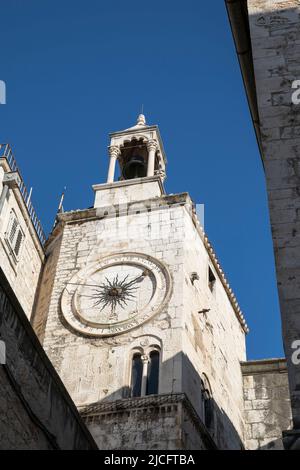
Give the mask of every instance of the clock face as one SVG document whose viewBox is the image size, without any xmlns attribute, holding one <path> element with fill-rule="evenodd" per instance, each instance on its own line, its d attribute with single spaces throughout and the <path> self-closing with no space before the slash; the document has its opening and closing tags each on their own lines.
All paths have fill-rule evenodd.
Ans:
<svg viewBox="0 0 300 470">
<path fill-rule="evenodd" d="M 123 253 L 107 257 L 78 272 L 67 284 L 62 296 L 61 306 L 64 317 L 72 327 L 86 334 L 100 336 L 106 336 L 118 334 L 136 327 L 148 320 L 162 309 L 169 297 L 171 286 L 171 279 L 167 268 L 154 258 L 141 254 Z"/>
<path fill-rule="evenodd" d="M 149 303 L 155 292 L 155 278 L 151 271 L 145 269 L 141 266 L 131 265 L 119 265 L 117 264 L 106 268 L 97 270 L 87 280 L 88 284 L 84 284 L 78 288 L 77 297 L 77 304 L 86 319 L 90 321 L 103 324 L 107 323 L 124 321 L 129 317 L 133 318 L 140 310 L 145 308 Z"/>
</svg>

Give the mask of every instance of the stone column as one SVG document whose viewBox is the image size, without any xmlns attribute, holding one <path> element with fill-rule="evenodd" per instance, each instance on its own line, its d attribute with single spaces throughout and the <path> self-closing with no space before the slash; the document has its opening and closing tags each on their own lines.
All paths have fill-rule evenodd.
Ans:
<svg viewBox="0 0 300 470">
<path fill-rule="evenodd" d="M 109 166 L 107 179 L 107 183 L 112 183 L 114 180 L 115 169 L 116 161 L 119 155 L 120 155 L 120 151 L 119 147 L 115 146 L 110 146 L 109 149 L 110 161 Z"/>
<path fill-rule="evenodd" d="M 145 396 L 146 395 L 147 387 L 147 383 L 148 367 L 149 359 L 147 355 L 142 355 L 141 357 L 143 364 L 142 380 L 141 389 L 141 396 Z"/>
<path fill-rule="evenodd" d="M 157 142 L 153 139 L 152 139 L 147 142 L 148 158 L 147 176 L 152 176 L 154 175 L 155 163 L 155 155 L 157 147 Z"/>
</svg>

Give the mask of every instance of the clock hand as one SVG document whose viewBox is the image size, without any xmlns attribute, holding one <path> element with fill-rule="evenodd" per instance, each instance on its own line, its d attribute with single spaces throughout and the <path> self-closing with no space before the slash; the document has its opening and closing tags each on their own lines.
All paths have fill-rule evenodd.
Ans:
<svg viewBox="0 0 300 470">
<path fill-rule="evenodd" d="M 93 284 L 77 283 L 67 282 L 67 284 L 81 286 L 96 287 L 100 287 L 100 285 L 98 284 Z"/>
<path fill-rule="evenodd" d="M 145 270 L 140 274 L 128 282 L 129 274 L 127 274 L 120 282 L 118 273 L 111 281 L 106 276 L 105 279 L 106 283 L 96 284 L 90 284 L 68 283 L 82 286 L 93 287 L 94 293 L 90 295 L 80 295 L 94 299 L 93 307 L 101 306 L 100 311 L 101 311 L 106 307 L 110 305 L 111 307 L 111 314 L 115 315 L 115 310 L 118 304 L 123 309 L 127 306 L 127 302 L 136 297 L 135 292 L 138 288 L 136 284 L 142 282 L 149 274 L 148 270 Z"/>
<path fill-rule="evenodd" d="M 129 288 L 133 286 L 138 283 L 142 282 L 148 274 L 148 272 L 147 271 L 143 271 L 143 273 L 132 280 L 124 284 L 125 279 L 129 276 L 126 276 L 122 282 L 122 287 Z M 136 289 L 136 288 L 137 287 L 133 288 Z"/>
</svg>

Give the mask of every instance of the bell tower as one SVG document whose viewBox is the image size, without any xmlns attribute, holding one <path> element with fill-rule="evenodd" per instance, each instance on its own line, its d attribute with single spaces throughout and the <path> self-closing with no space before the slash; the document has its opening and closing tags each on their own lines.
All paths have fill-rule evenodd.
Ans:
<svg viewBox="0 0 300 470">
<path fill-rule="evenodd" d="M 93 208 L 58 213 L 56 224 L 46 244 L 47 257 L 35 313 L 35 326 L 43 345 L 100 448 L 105 449 L 167 449 L 240 448 L 243 431 L 243 390 L 240 362 L 245 360 L 245 336 L 247 326 L 218 261 L 197 218 L 192 200 L 187 193 L 166 194 L 163 185 L 165 176 L 166 158 L 158 127 L 146 124 L 144 115 L 139 115 L 136 126 L 110 134 L 108 175 L 105 183 L 93 185 L 95 199 Z M 116 176 L 117 164 L 120 177 Z"/>
<path fill-rule="evenodd" d="M 110 159 L 107 179 L 107 183 L 114 183 L 115 175 L 116 161 L 118 160 L 120 168 L 120 181 L 139 178 L 159 176 L 164 180 L 165 176 L 166 158 L 158 127 L 157 125 L 150 126 L 146 125 L 145 115 L 140 114 L 137 120 L 137 124 L 130 128 L 120 131 L 111 133 L 110 138 L 109 155 Z"/>
<path fill-rule="evenodd" d="M 110 207 L 116 204 L 126 204 L 151 198 L 156 198 L 165 194 L 163 183 L 166 176 L 166 165 L 167 161 L 159 129 L 157 125 L 147 125 L 144 114 L 140 114 L 137 119 L 137 124 L 127 129 L 111 133 L 110 136 L 110 144 L 108 147 L 109 163 L 106 183 L 94 185 L 95 197 L 94 208 Z M 120 177 L 116 177 L 118 163 Z"/>
</svg>

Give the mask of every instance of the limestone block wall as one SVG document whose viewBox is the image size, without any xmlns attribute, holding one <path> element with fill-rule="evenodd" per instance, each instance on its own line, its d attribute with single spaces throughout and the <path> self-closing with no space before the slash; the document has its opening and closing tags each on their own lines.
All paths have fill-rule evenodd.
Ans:
<svg viewBox="0 0 300 470">
<path fill-rule="evenodd" d="M 243 404 L 243 386 L 240 362 L 246 359 L 245 344 L 245 332 L 230 301 L 206 248 L 195 225 L 186 211 L 186 238 L 184 254 L 184 319 L 183 342 L 184 361 L 183 370 L 183 389 L 200 416 L 204 419 L 204 413 L 200 379 L 209 382 L 213 401 L 214 419 L 212 434 L 220 448 L 241 449 L 244 436 Z M 215 280 L 212 290 L 209 284 L 209 267 L 215 276 Z M 198 278 L 191 283 L 191 276 L 192 272 L 197 273 Z"/>
<path fill-rule="evenodd" d="M 98 208 L 106 206 L 107 207 L 117 204 L 121 205 L 135 201 L 140 201 L 149 199 L 154 197 L 158 197 L 162 195 L 164 191 L 160 178 L 155 176 L 150 178 L 139 178 L 139 185 L 137 179 L 127 180 L 106 184 L 94 185 L 93 187 L 95 194 L 94 208 Z"/>
<path fill-rule="evenodd" d="M 75 406 L 40 344 L 1 268 L 0 271 L 0 341 L 5 342 L 6 350 L 5 364 L 0 363 L 0 450 L 48 450 L 55 449 L 74 450 L 78 449 L 86 450 L 97 449 L 96 445 L 80 417 Z"/>
<path fill-rule="evenodd" d="M 47 256 L 43 267 L 43 271 L 41 274 L 41 279 L 42 283 L 37 290 L 37 302 L 31 318 L 31 323 L 42 344 L 45 331 L 46 319 L 48 314 L 51 300 L 53 303 L 52 293 L 53 285 L 56 275 L 56 271 L 60 254 L 62 236 L 58 235 L 48 246 Z M 58 296 L 56 300 L 58 303 Z"/>
<path fill-rule="evenodd" d="M 117 217 L 110 217 L 97 209 L 60 214 L 60 221 L 51 238 L 47 250 L 47 260 L 42 281 L 36 316 L 43 325 L 44 335 L 43 345 L 77 406 L 84 406 L 101 401 L 108 402 L 119 400 L 127 396 L 130 383 L 131 353 L 133 346 L 155 343 L 161 349 L 161 358 L 159 384 L 159 394 L 187 393 L 197 413 L 202 414 L 199 375 L 205 372 L 210 378 L 220 412 L 219 416 L 223 416 L 218 426 L 219 444 L 225 448 L 239 448 L 242 431 L 240 408 L 242 398 L 241 377 L 239 369 L 239 361 L 244 359 L 245 350 L 244 333 L 231 307 L 227 294 L 219 293 L 217 302 L 212 303 L 207 290 L 207 280 L 208 256 L 199 236 L 195 241 L 194 225 L 191 221 L 192 205 L 186 193 L 141 201 L 145 209 L 145 202 L 151 210 L 136 208 L 136 214 L 128 208 L 128 214 L 123 212 Z M 62 292 L 72 275 L 91 263 L 98 262 L 105 256 L 120 252 L 138 252 L 152 256 L 165 264 L 171 273 L 172 281 L 172 292 L 168 303 L 162 311 L 144 324 L 120 335 L 104 337 L 91 337 L 78 333 L 66 324 L 61 312 L 60 301 Z M 209 330 L 210 319 L 202 326 L 197 311 L 206 306 L 209 300 L 213 316 L 213 332 Z M 189 273 L 193 271 L 199 271 L 201 278 L 194 286 L 190 286 Z M 228 360 L 228 370 L 232 367 L 231 376 L 225 377 L 224 364 Z M 42 302 L 42 297 L 46 298 L 44 291 L 51 292 L 50 302 Z M 196 248 L 187 254 L 188 243 L 196 243 Z"/>
<path fill-rule="evenodd" d="M 291 388 L 291 397 L 295 428 L 300 426 L 300 366 L 290 359 L 295 351 L 292 344 L 300 339 L 300 236 L 300 172 L 300 105 L 292 102 L 292 95 L 296 89 L 292 87 L 294 81 L 300 79 L 300 24 L 299 20 L 300 6 L 298 0 L 247 0 L 258 109 L 263 160 L 265 170 L 276 264 L 278 289 L 281 310 L 285 353 L 288 361 L 289 377 Z"/>
<path fill-rule="evenodd" d="M 116 413 L 104 414 L 100 414 L 95 417 L 87 418 L 85 421 L 95 440 L 101 448 L 109 450 L 119 449 L 126 450 L 138 449 L 139 450 L 173 450 L 180 449 L 182 444 L 180 438 L 181 434 L 177 408 L 175 411 L 174 406 L 159 413 L 151 409 L 130 410 L 127 412 L 120 411 Z"/>
<path fill-rule="evenodd" d="M 290 429 L 292 424 L 292 420 L 286 363 L 285 359 L 267 359 L 269 360 L 251 361 L 242 364 L 242 369 L 244 386 L 245 416 L 246 429 L 245 442 L 246 449 L 253 450 L 274 450 L 283 449 L 282 438 L 282 431 Z"/>
<path fill-rule="evenodd" d="M 161 360 L 159 393 L 175 393 L 181 390 L 181 373 L 180 354 L 182 350 L 182 340 L 181 336 L 183 295 L 182 293 L 183 247 L 181 236 L 182 222 L 179 217 L 175 219 L 180 207 L 175 205 L 169 209 L 164 208 L 153 211 L 115 218 L 105 217 L 98 217 L 95 209 L 61 215 L 60 233 L 61 241 L 50 245 L 38 302 L 36 316 L 44 326 L 44 348 L 55 366 L 72 397 L 77 405 L 83 405 L 105 399 L 112 400 L 123 398 L 128 388 L 131 362 L 130 355 L 133 345 L 146 341 L 156 342 L 161 348 Z M 167 307 L 150 321 L 141 326 L 123 334 L 106 338 L 88 337 L 80 334 L 68 327 L 61 316 L 60 303 L 61 294 L 71 276 L 80 269 L 112 253 L 129 251 L 148 254 L 164 262 L 170 270 L 173 281 L 172 295 Z M 45 292 L 52 291 L 49 303 L 41 301 L 46 298 Z M 47 268 L 51 257 L 57 261 Z M 51 250 L 58 250 L 56 254 Z"/>
<path fill-rule="evenodd" d="M 20 195 L 20 191 L 17 187 L 16 189 L 9 189 L 8 196 L 5 200 L 0 215 L 0 265 L 4 272 L 8 280 L 28 318 L 31 316 L 36 291 L 43 262 L 44 256 L 43 250 L 33 228 L 24 203 Z M 24 241 L 22 244 L 18 260 L 12 255 L 7 239 L 7 232 L 9 225 L 12 211 L 16 215 L 24 234 Z M 3 163 L 0 167 L 0 194 L 3 187 L 2 183 L 5 172 Z"/>
<path fill-rule="evenodd" d="M 96 441 L 104 449 L 177 450 L 183 449 L 188 450 L 199 449 L 197 450 L 215 449 L 216 447 L 212 440 L 196 415 L 188 400 L 184 394 L 165 395 L 153 396 L 116 401 L 112 404 L 104 403 L 90 406 L 80 409 L 81 415 Z"/>
</svg>

